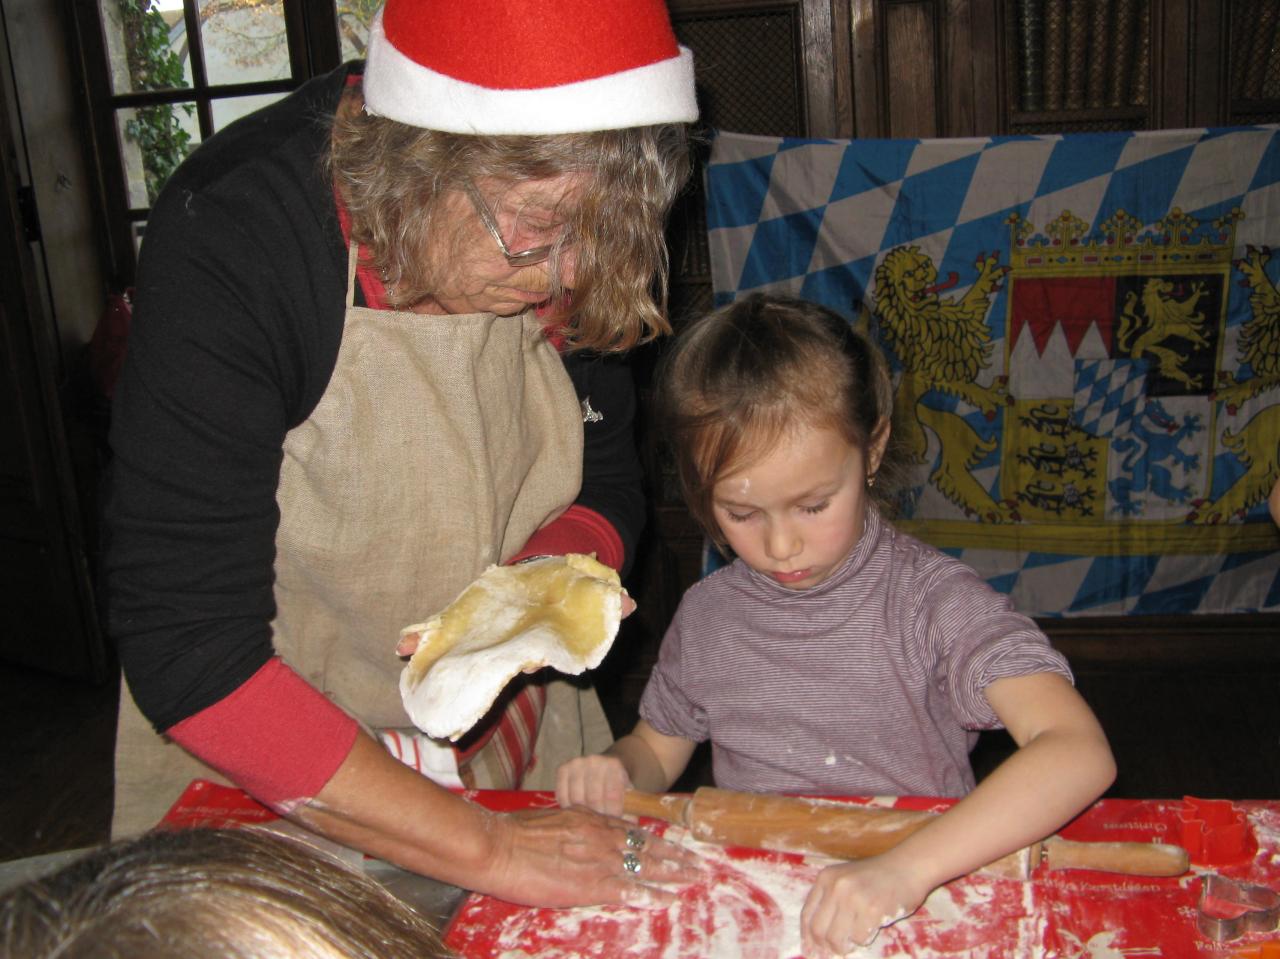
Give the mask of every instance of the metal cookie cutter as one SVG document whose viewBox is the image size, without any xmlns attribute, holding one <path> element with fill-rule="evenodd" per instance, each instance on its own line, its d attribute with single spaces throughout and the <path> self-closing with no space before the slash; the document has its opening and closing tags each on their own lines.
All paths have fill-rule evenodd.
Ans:
<svg viewBox="0 0 1280 959">
<path fill-rule="evenodd" d="M 1235 939 L 1247 933 L 1265 933 L 1275 930 L 1280 924 L 1280 893 L 1265 886 L 1234 880 L 1215 874 L 1208 874 L 1203 879 L 1197 909 L 1197 921 L 1200 931 L 1209 938 L 1221 942 Z"/>
</svg>

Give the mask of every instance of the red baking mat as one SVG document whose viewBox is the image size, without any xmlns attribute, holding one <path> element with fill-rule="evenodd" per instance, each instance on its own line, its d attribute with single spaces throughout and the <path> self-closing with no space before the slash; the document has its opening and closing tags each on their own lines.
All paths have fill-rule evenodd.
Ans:
<svg viewBox="0 0 1280 959">
<path fill-rule="evenodd" d="M 275 821 L 280 817 L 239 789 L 218 784 L 200 778 L 191 782 L 160 822 L 161 827 L 176 828 L 255 825 Z"/>
<path fill-rule="evenodd" d="M 1042 867 L 1029 882 L 976 875 L 954 881 L 933 894 L 917 914 L 882 931 L 873 945 L 854 954 L 861 959 L 964 957 L 970 959 L 1212 959 L 1255 948 L 1280 932 L 1250 934 L 1229 943 L 1213 943 L 1197 931 L 1195 910 L 1202 874 L 1208 871 L 1280 890 L 1280 801 L 1235 801 L 1177 800 L 1110 800 L 1097 803 L 1060 832 L 1064 838 L 1082 841 L 1178 842 L 1207 810 L 1212 829 L 1233 824 L 1222 812 L 1235 812 L 1250 834 L 1234 855 L 1217 846 L 1212 860 L 1196 861 L 1187 876 L 1170 879 L 1118 876 L 1083 870 L 1048 872 Z M 792 959 L 798 952 L 798 913 L 803 895 L 819 866 L 799 856 L 742 849 L 698 846 L 707 855 L 707 878 L 683 891 L 677 905 L 658 911 L 615 906 L 560 910 L 520 907 L 482 895 L 469 896 L 448 928 L 445 942 L 466 959 L 717 959 L 723 955 L 751 959 Z M 197 779 L 162 820 L 165 826 L 269 823 L 278 817 L 239 790 Z M 551 793 L 468 791 L 463 797 L 497 811 L 555 807 Z M 948 803 L 908 797 L 884 802 L 898 808 L 942 810 Z M 659 833 L 666 824 L 646 822 Z"/>
<path fill-rule="evenodd" d="M 916 915 L 883 930 L 873 945 L 853 954 L 860 957 L 964 957 L 968 959 L 1121 959 L 1225 956 L 1268 938 L 1262 934 L 1247 936 L 1227 945 L 1211 942 L 1197 931 L 1195 909 L 1203 868 L 1173 879 L 1120 876 L 1082 870 L 1047 872 L 1042 866 L 1030 882 L 975 874 L 955 881 L 936 891 Z M 798 915 L 803 896 L 820 865 L 792 855 L 698 846 L 708 854 L 708 878 L 683 892 L 678 904 L 661 910 L 609 907 L 557 910 L 521 907 L 479 895 L 470 896 L 448 928 L 446 943 L 468 959 L 713 959 L 742 956 L 751 959 L 790 959 L 798 954 Z M 1085 841 L 1179 841 L 1185 801 L 1113 800 L 1097 803 L 1060 833 L 1064 838 Z M 1249 824 L 1258 845 L 1255 854 L 1230 865 L 1215 865 L 1212 871 L 1280 888 L 1280 802 L 1234 803 Z M 499 808 L 551 805 L 547 794 L 474 794 L 474 799 Z M 887 801 L 896 808 L 942 809 L 946 803 L 909 798 Z"/>
</svg>

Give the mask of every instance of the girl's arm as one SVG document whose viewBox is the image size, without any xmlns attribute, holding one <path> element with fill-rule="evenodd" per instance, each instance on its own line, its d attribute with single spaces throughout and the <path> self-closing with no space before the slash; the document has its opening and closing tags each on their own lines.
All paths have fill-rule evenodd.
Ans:
<svg viewBox="0 0 1280 959">
<path fill-rule="evenodd" d="M 1106 738 L 1090 708 L 1066 679 L 1051 672 L 999 679 L 985 689 L 985 697 L 1020 748 L 950 810 L 890 850 L 874 858 L 828 868 L 820 876 L 802 911 L 802 935 L 814 954 L 846 952 L 855 945 L 869 943 L 880 928 L 915 911 L 933 888 L 1052 834 L 1104 792 L 1115 778 L 1115 765 Z"/>
<path fill-rule="evenodd" d="M 614 743 L 605 754 L 617 757 L 625 767 L 634 788 L 649 792 L 663 792 L 671 786 L 684 770 L 692 756 L 696 744 L 682 737 L 666 735 L 659 732 L 642 718 L 629 735 Z"/>
<path fill-rule="evenodd" d="M 1041 673 L 997 680 L 984 691 L 988 701 L 1019 748 L 968 795 L 927 829 L 904 842 L 903 859 L 909 858 L 934 887 L 1052 834 L 1102 794 L 1114 781 L 1116 769 L 1106 737 L 1090 708 L 1066 679 L 1054 673 Z"/>
<path fill-rule="evenodd" d="M 685 769 L 695 749 L 695 743 L 681 737 L 662 734 L 641 718 L 631 733 L 619 739 L 603 754 L 572 759 L 561 766 L 557 773 L 557 800 L 562 807 L 581 805 L 609 815 L 622 815 L 624 795 L 627 789 L 633 788 L 648 792 L 662 792 L 668 789 Z"/>
</svg>

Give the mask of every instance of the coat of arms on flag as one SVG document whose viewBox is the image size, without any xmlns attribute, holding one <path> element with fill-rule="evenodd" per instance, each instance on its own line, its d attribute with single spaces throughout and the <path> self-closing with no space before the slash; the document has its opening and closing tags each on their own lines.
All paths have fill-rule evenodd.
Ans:
<svg viewBox="0 0 1280 959">
<path fill-rule="evenodd" d="M 803 296 L 839 310 L 878 337 L 893 367 L 896 387 L 895 432 L 914 473 L 902 499 L 899 526 L 969 561 L 1026 611 L 1038 614 L 1232 612 L 1280 609 L 1280 539 L 1264 503 L 1280 466 L 1280 126 L 1231 129 L 920 141 L 812 141 L 718 133 L 708 169 L 708 235 L 717 303 L 760 289 Z"/>
</svg>

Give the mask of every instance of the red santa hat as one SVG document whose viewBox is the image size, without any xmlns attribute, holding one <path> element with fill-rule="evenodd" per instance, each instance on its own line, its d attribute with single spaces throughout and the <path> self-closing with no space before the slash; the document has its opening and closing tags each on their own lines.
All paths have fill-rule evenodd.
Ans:
<svg viewBox="0 0 1280 959">
<path fill-rule="evenodd" d="M 677 44 L 663 0 L 388 0 L 371 25 L 363 84 L 366 110 L 417 127 L 467 134 L 550 134 L 622 128 L 668 122 L 691 122 L 697 118 L 691 50 Z"/>
</svg>

